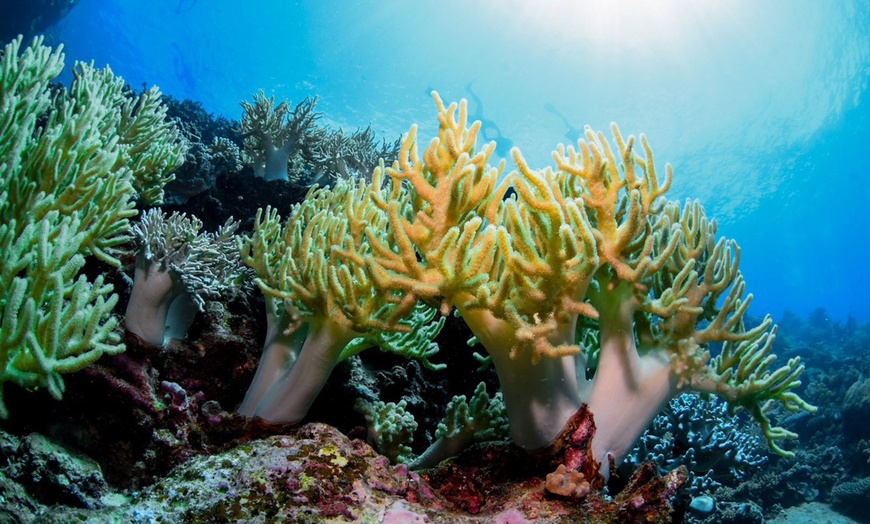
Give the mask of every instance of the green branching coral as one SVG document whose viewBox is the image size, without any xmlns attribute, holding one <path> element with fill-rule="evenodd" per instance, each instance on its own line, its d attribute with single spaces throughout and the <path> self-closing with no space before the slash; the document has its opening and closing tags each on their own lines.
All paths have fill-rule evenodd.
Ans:
<svg viewBox="0 0 870 524">
<path fill-rule="evenodd" d="M 431 342 L 444 323 L 434 321 L 431 309 L 413 307 L 392 325 L 386 321 L 394 316 L 401 295 L 378 291 L 361 259 L 372 251 L 371 238 L 386 234 L 386 216 L 371 204 L 371 193 L 382 191 L 380 180 L 351 182 L 339 179 L 333 188 L 312 188 L 303 202 L 295 206 L 286 222 L 271 209 L 259 210 L 252 236 L 242 238 L 239 243 L 242 259 L 256 274 L 255 282 L 266 297 L 268 321 L 267 339 L 257 373 L 239 410 L 244 415 L 257 416 L 273 422 L 296 422 L 302 419 L 336 364 L 368 347 L 377 346 L 384 350 L 420 359 L 428 368 L 440 368 L 428 360 L 438 348 Z M 366 227 L 373 227 L 380 232 L 367 234 Z"/>
<path fill-rule="evenodd" d="M 61 217 L 59 211 L 50 211 L 41 221 L 28 223 L 18 232 L 16 218 L 0 225 L 0 243 L 3 247 L 3 257 L 0 261 L 0 365 L 0 417 L 5 418 L 9 415 L 3 399 L 3 385 L 10 381 L 29 388 L 46 387 L 54 398 L 60 399 L 65 389 L 61 374 L 78 370 L 98 359 L 101 355 L 121 352 L 124 348 L 116 331 L 117 320 L 110 315 L 118 299 L 111 285 L 104 284 L 101 276 L 90 283 L 85 276 L 74 277 L 84 265 L 83 242 L 86 235 L 79 230 L 81 223 L 76 216 Z"/>
<path fill-rule="evenodd" d="M 369 402 L 363 399 L 358 399 L 355 405 L 355 410 L 364 415 L 368 426 L 368 433 L 367 440 L 383 455 L 387 457 L 394 463 L 409 463 L 413 458 L 412 450 L 410 444 L 413 440 L 413 434 L 418 426 L 412 414 L 406 410 L 407 400 L 402 400 L 398 403 L 381 401 Z"/>
<path fill-rule="evenodd" d="M 62 374 L 80 369 L 105 354 L 123 351 L 111 312 L 118 298 L 100 276 L 92 282 L 78 275 L 89 254 L 118 267 L 117 246 L 129 239 L 129 218 L 135 215 L 134 199 L 138 191 L 144 200 L 157 201 L 170 172 L 182 161 L 184 149 L 173 126 L 162 122 L 163 112 L 156 87 L 137 100 L 128 98 L 123 82 L 108 69 L 98 70 L 91 65 L 76 63 L 70 89 L 54 95 L 49 84 L 63 71 L 63 50 L 43 46 L 41 37 L 23 50 L 21 36 L 4 47 L 0 59 L 0 249 L 3 253 L 0 263 L 0 387 L 9 380 L 26 387 L 46 387 L 56 399 L 63 394 Z M 0 388 L 0 416 L 8 416 Z"/>
<path fill-rule="evenodd" d="M 166 119 L 167 107 L 161 103 L 162 94 L 157 86 L 153 86 L 135 98 L 125 97 L 121 107 L 120 123 L 117 127 L 120 151 L 120 162 L 132 171 L 134 188 L 143 202 L 150 205 L 157 205 L 163 202 L 164 194 L 163 187 L 176 177 L 171 173 L 183 163 L 185 149 L 180 146 L 180 132 L 174 123 Z M 116 79 L 115 84 L 121 84 L 122 80 Z M 111 72 L 107 67 L 106 71 L 110 76 Z"/>
<path fill-rule="evenodd" d="M 487 394 L 485 382 L 480 382 L 469 402 L 464 395 L 457 395 L 447 404 L 445 418 L 439 423 L 435 434 L 436 440 L 428 449 L 413 462 L 412 467 L 417 468 L 433 467 L 443 460 L 456 455 L 473 443 L 508 439 L 510 430 L 502 393 L 500 392 L 491 397 Z"/>
<path fill-rule="evenodd" d="M 366 349 L 377 347 L 383 351 L 395 353 L 416 360 L 426 368 L 435 371 L 445 369 L 447 364 L 431 362 L 430 358 L 438 353 L 439 347 L 434 340 L 443 327 L 446 320 L 443 316 L 436 319 L 437 310 L 420 303 L 415 308 L 406 318 L 401 319 L 398 323 L 400 330 L 396 331 L 391 330 L 387 331 L 373 330 L 365 336 L 356 338 L 346 345 L 339 360 L 343 360 Z"/>
<path fill-rule="evenodd" d="M 485 383 L 481 382 L 476 388 L 470 402 L 466 400 L 465 395 L 456 395 L 447 405 L 445 418 L 438 426 L 436 433 L 436 438 L 455 438 L 461 435 L 467 435 L 475 441 L 493 440 L 507 437 L 509 433 L 509 426 L 501 393 L 497 393 L 491 398 L 486 391 Z"/>
</svg>

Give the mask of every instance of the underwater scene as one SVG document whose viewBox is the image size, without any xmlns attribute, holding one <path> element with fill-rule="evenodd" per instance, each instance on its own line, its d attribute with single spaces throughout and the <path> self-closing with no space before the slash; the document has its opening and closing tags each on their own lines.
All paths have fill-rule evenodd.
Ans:
<svg viewBox="0 0 870 524">
<path fill-rule="evenodd" d="M 870 99 L 870 4 L 865 0 L 446 0 L 436 1 L 0 0 L 0 523 L 694 523 L 870 523 Z"/>
</svg>

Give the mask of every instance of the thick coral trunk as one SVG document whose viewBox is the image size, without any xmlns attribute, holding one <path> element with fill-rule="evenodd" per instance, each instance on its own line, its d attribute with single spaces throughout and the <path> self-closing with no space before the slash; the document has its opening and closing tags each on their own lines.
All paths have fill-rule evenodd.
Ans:
<svg viewBox="0 0 870 524">
<path fill-rule="evenodd" d="M 267 332 L 262 356 L 253 380 L 239 409 L 239 413 L 245 416 L 254 416 L 254 412 L 257 406 L 268 391 L 281 377 L 287 375 L 295 363 L 308 332 L 307 326 L 302 326 L 290 335 L 285 334 L 289 325 L 287 313 L 277 313 L 273 298 L 267 296 Z"/>
<path fill-rule="evenodd" d="M 580 407 L 575 360 L 573 356 L 555 359 L 544 358 L 536 364 L 532 364 L 530 355 L 520 355 L 515 358 L 510 357 L 510 349 L 516 343 L 515 330 L 506 322 L 495 318 L 488 310 L 466 310 L 460 308 L 461 315 L 478 340 L 486 347 L 493 360 L 502 390 L 514 443 L 525 449 L 536 449 L 549 445 L 561 431 L 568 420 Z"/>
<path fill-rule="evenodd" d="M 617 291 L 610 303 L 599 307 L 601 351 L 597 369 L 587 402 L 594 417 L 596 432 L 592 445 L 593 457 L 601 463 L 601 473 L 607 479 L 609 475 L 609 456 L 619 465 L 657 414 L 676 392 L 675 382 L 666 354 L 652 351 L 640 357 L 636 346 L 633 321 L 635 308 L 633 299 L 620 297 Z"/>
<path fill-rule="evenodd" d="M 279 147 L 269 143 L 265 145 L 265 163 L 262 174 L 263 178 L 267 181 L 281 180 L 285 181 L 289 180 L 288 171 L 288 166 L 291 152 L 296 142 L 287 142 Z"/>
<path fill-rule="evenodd" d="M 125 314 L 125 323 L 127 331 L 135 334 L 148 344 L 159 347 L 163 345 L 169 309 L 174 299 L 182 293 L 182 288 L 178 279 L 169 269 L 161 270 L 158 265 L 141 260 L 137 262 L 134 274 L 134 284 Z"/>
<path fill-rule="evenodd" d="M 267 392 L 256 406 L 253 415 L 273 423 L 292 423 L 301 421 L 307 413 L 311 405 L 323 387 L 345 346 L 359 334 L 336 322 L 326 319 L 313 319 L 309 324 L 309 330 L 295 364 Z"/>
</svg>

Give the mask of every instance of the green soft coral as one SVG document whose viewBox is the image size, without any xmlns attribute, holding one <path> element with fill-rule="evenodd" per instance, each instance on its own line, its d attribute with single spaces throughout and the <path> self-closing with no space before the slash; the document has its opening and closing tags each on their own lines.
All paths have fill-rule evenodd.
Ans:
<svg viewBox="0 0 870 524">
<path fill-rule="evenodd" d="M 370 402 L 359 398 L 355 404 L 355 410 L 364 415 L 367 423 L 367 440 L 372 445 L 382 454 L 395 463 L 407 463 L 414 459 L 410 445 L 413 441 L 413 435 L 418 426 L 412 414 L 406 410 L 407 400 L 402 400 L 398 403 L 378 401 Z"/>
<path fill-rule="evenodd" d="M 253 269 L 257 283 L 266 298 L 268 327 L 264 351 L 253 381 L 238 411 L 245 416 L 257 416 L 274 423 L 297 422 L 303 418 L 336 364 L 366 348 L 374 346 L 420 360 L 432 370 L 441 367 L 428 359 L 438 348 L 431 342 L 444 323 L 432 322 L 433 314 L 424 308 L 411 308 L 392 326 L 386 320 L 394 316 L 400 296 L 378 291 L 361 260 L 372 248 L 366 226 L 380 230 L 374 236 L 386 234 L 386 216 L 371 203 L 371 193 L 382 191 L 380 182 L 338 180 L 333 188 L 312 188 L 303 202 L 294 206 L 286 223 L 272 208 L 258 211 L 252 236 L 239 239 L 239 247 L 243 262 Z"/>
<path fill-rule="evenodd" d="M 411 465 L 415 468 L 426 468 L 433 467 L 443 460 L 456 455 L 473 443 L 495 440 L 503 440 L 509 437 L 510 429 L 502 393 L 498 392 L 491 398 L 487 392 L 485 382 L 480 382 L 476 388 L 471 400 L 467 400 L 465 395 L 457 395 L 447 404 L 445 418 L 439 423 L 435 434 L 436 440 Z"/>
<path fill-rule="evenodd" d="M 4 256 L 0 263 L 0 362 L 0 418 L 9 417 L 3 397 L 3 384 L 13 382 L 27 388 L 46 387 L 53 398 L 60 399 L 65 389 L 61 374 L 79 370 L 104 354 L 115 354 L 125 349 L 115 328 L 117 320 L 110 315 L 118 297 L 100 276 L 90 283 L 84 275 L 74 278 L 84 265 L 84 258 L 80 253 L 85 235 L 77 230 L 80 224 L 76 217 L 62 217 L 56 210 L 47 214 L 43 220 L 27 224 L 19 234 L 15 232 L 17 223 L 14 219 L 0 227 L 0 245 L 4 246 Z"/>
<path fill-rule="evenodd" d="M 0 262 L 0 387 L 11 381 L 28 388 L 45 387 L 57 399 L 64 391 L 61 374 L 76 371 L 103 355 L 123 351 L 111 312 L 118 298 L 100 276 L 90 283 L 85 276 L 77 276 L 89 255 L 118 267 L 117 247 L 129 239 L 129 218 L 135 214 L 134 197 L 140 192 L 144 200 L 157 200 L 169 174 L 183 159 L 184 145 L 178 142 L 174 125 L 163 124 L 158 91 L 153 90 L 134 102 L 126 95 L 123 80 L 114 76 L 109 69 L 97 70 L 92 65 L 76 63 L 70 90 L 57 93 L 49 84 L 63 71 L 63 50 L 43 46 L 41 37 L 23 50 L 21 37 L 6 45 L 0 57 L 0 250 L 4 255 Z M 0 417 L 9 416 L 0 389 Z"/>
</svg>

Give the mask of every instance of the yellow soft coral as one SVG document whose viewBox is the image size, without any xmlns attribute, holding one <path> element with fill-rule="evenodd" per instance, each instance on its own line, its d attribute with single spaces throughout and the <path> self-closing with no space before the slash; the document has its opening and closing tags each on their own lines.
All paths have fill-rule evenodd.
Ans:
<svg viewBox="0 0 870 524">
<path fill-rule="evenodd" d="M 487 165 L 494 149 L 491 145 L 476 153 L 475 148 L 480 122 L 468 126 L 466 104 L 445 107 L 439 97 L 435 95 L 441 125 L 438 137 L 433 139 L 420 159 L 417 143 L 417 129 L 414 125 L 402 142 L 398 161 L 384 172 L 391 180 L 391 191 L 372 193 L 375 205 L 388 215 L 392 238 L 372 241 L 376 263 L 368 265 L 381 286 L 406 293 L 401 313 L 410 309 L 415 301 L 420 300 L 437 304 L 445 314 L 456 303 L 471 300 L 492 269 L 496 231 L 493 225 L 483 223 L 487 205 L 507 189 L 505 185 L 497 186 L 501 170 Z M 379 181 L 384 170 L 379 169 L 374 178 Z"/>
<path fill-rule="evenodd" d="M 745 285 L 738 269 L 739 251 L 734 242 L 716 238 L 715 222 L 707 219 L 697 202 L 681 207 L 663 199 L 672 181 L 670 165 L 662 178 L 655 167 L 652 150 L 645 138 L 624 137 L 613 124 L 613 144 L 588 128 L 576 146 L 560 146 L 554 154 L 556 168 L 532 169 L 515 148 L 511 155 L 518 169 L 504 176 L 504 164 L 489 166 L 494 144 L 477 145 L 480 123 L 468 123 L 466 103 L 445 105 L 435 92 L 440 130 L 420 155 L 416 125 L 404 136 L 398 161 L 376 169 L 365 197 L 358 193 L 340 225 L 326 227 L 324 211 L 297 212 L 306 224 L 323 223 L 315 238 L 308 234 L 285 235 L 285 247 L 252 245 L 251 265 L 268 258 L 262 274 L 283 263 L 286 267 L 268 278 L 285 278 L 281 287 L 260 284 L 268 294 L 280 299 L 312 304 L 305 311 L 331 311 L 355 329 L 395 327 L 420 301 L 448 313 L 455 308 L 491 357 L 500 381 L 515 443 L 529 449 L 547 446 L 584 401 L 589 405 L 598 426 L 592 449 L 607 476 L 610 456 L 618 464 L 666 401 L 685 388 L 722 394 L 735 406 L 746 407 L 761 424 L 775 451 L 787 454 L 775 441 L 793 435 L 772 425 L 765 415 L 766 402 L 779 399 L 788 409 L 814 410 L 794 393 L 802 367 L 797 359 L 773 370 L 771 321 L 746 330 L 742 321 L 752 295 L 743 298 Z M 305 265 L 326 258 L 339 257 L 348 267 L 334 266 L 328 274 L 293 282 Z M 589 327 L 596 330 L 600 347 L 596 359 L 588 361 L 578 342 Z M 322 245 L 333 231 L 343 231 L 329 255 Z M 721 354 L 711 358 L 710 343 L 725 342 Z M 309 205 L 316 206 L 323 194 L 311 193 Z M 342 310 L 328 303 L 341 295 Z M 376 295 L 380 307 L 365 306 Z M 366 312 L 366 322 L 349 320 Z"/>
<path fill-rule="evenodd" d="M 432 140 L 421 159 L 417 152 L 416 125 L 404 138 L 399 160 L 385 172 L 390 177 L 395 197 L 388 200 L 373 193 L 376 205 L 388 214 L 392 235 L 373 245 L 372 254 L 366 261 L 377 285 L 385 291 L 404 293 L 402 307 L 407 308 L 416 300 L 432 302 L 446 314 L 454 304 L 479 341 L 487 348 L 498 370 L 505 395 L 505 403 L 514 428 L 514 440 L 527 447 L 537 447 L 553 439 L 566 419 L 578 409 L 580 400 L 575 377 L 573 357 L 566 355 L 577 350 L 576 346 L 555 359 L 540 359 L 541 354 L 556 353 L 551 348 L 561 344 L 542 343 L 557 330 L 555 324 L 547 324 L 541 329 L 536 328 L 534 304 L 542 301 L 542 295 L 530 296 L 521 291 L 535 291 L 534 278 L 521 266 L 522 257 L 513 255 L 513 236 L 504 223 L 504 216 L 513 212 L 514 228 L 521 228 L 521 206 L 501 204 L 510 185 L 511 175 L 498 183 L 503 167 L 495 168 L 486 165 L 495 147 L 490 143 L 479 151 L 475 149 L 480 123 L 468 125 L 466 103 L 445 106 L 437 94 L 433 94 L 439 113 L 440 128 L 438 137 Z M 529 285 L 519 286 L 521 278 L 532 278 Z M 407 187 L 408 195 L 398 198 L 401 187 Z M 526 238 L 526 248 L 537 241 L 532 238 Z M 571 244 L 577 243 L 563 234 L 562 239 Z"/>
</svg>

